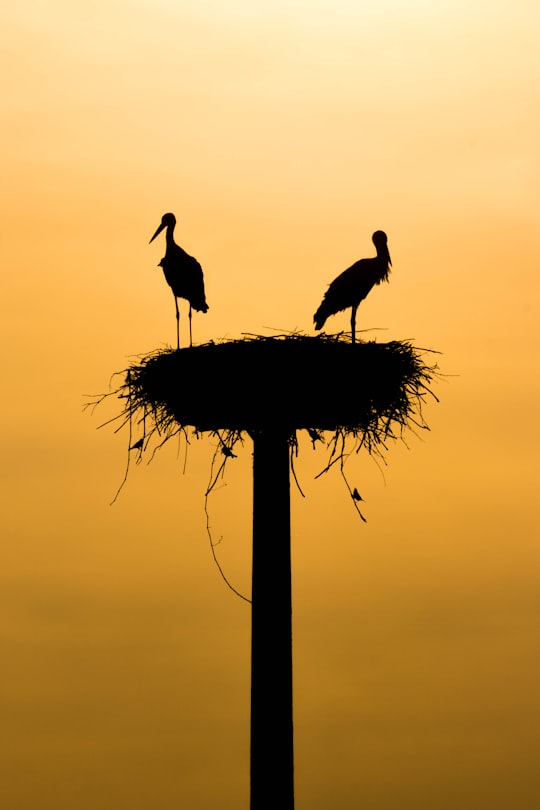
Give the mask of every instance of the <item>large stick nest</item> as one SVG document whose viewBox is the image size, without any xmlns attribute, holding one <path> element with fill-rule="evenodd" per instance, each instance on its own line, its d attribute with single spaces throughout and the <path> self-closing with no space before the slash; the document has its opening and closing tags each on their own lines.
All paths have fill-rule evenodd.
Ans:
<svg viewBox="0 0 540 810">
<path fill-rule="evenodd" d="M 352 343 L 342 335 L 312 337 L 294 334 L 269 338 L 257 336 L 175 350 L 166 349 L 141 358 L 126 370 L 123 384 L 115 393 L 125 401 L 123 424 L 144 423 L 144 438 L 156 430 L 163 440 L 191 426 L 198 432 L 218 433 L 225 431 L 238 437 L 244 432 L 250 434 L 270 428 L 287 431 L 292 437 L 297 429 L 307 429 L 312 437 L 320 431 L 332 431 L 342 436 L 352 434 L 370 449 L 390 438 L 398 438 L 405 427 L 426 427 L 422 415 L 422 403 L 430 392 L 429 385 L 437 371 L 436 365 L 428 366 L 421 357 L 426 353 L 405 341 L 378 343 L 374 341 Z"/>
</svg>

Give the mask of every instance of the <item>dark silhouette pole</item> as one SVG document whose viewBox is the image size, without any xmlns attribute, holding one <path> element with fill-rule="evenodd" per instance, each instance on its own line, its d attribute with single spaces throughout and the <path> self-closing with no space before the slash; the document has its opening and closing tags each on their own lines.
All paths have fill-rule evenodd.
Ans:
<svg viewBox="0 0 540 810">
<path fill-rule="evenodd" d="M 294 810 L 293 756 L 292 661 L 292 630 L 289 447 L 290 432 L 285 429 L 267 428 L 254 433 L 253 488 L 252 635 L 251 730 L 251 810 Z"/>
</svg>

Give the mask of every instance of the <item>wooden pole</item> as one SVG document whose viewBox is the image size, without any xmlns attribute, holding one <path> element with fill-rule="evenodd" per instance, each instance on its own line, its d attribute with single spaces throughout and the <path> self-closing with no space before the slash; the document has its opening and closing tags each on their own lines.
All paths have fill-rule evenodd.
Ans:
<svg viewBox="0 0 540 810">
<path fill-rule="evenodd" d="M 292 675 L 292 614 L 290 524 L 289 431 L 276 429 L 264 429 L 253 435 L 254 447 L 253 476 L 254 489 L 253 506 L 252 633 L 251 731 L 251 810 L 294 810 Z"/>
</svg>

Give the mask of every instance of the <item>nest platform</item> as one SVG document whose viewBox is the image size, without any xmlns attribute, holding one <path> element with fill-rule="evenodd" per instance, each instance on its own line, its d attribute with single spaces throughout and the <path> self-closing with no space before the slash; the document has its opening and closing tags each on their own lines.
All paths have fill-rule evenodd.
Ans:
<svg viewBox="0 0 540 810">
<path fill-rule="evenodd" d="M 287 335 L 276 337 L 257 337 L 206 344 L 178 350 L 165 349 L 140 359 L 125 371 L 125 381 L 117 393 L 126 400 L 125 418 L 150 418 L 161 435 L 190 426 L 200 432 L 228 431 L 254 433 L 270 429 L 292 432 L 301 429 L 361 434 L 372 441 L 400 430 L 410 422 L 421 423 L 421 406 L 436 367 L 425 365 L 423 352 L 404 340 L 381 343 L 373 341 L 351 343 L 346 336 L 319 336 Z"/>
</svg>

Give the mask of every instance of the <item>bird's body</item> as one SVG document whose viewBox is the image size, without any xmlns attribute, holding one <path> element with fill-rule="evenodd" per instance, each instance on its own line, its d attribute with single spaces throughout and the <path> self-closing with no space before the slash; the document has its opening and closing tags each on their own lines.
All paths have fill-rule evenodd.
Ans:
<svg viewBox="0 0 540 810">
<path fill-rule="evenodd" d="M 358 261 L 335 278 L 330 284 L 321 304 L 314 316 L 315 330 L 321 330 L 328 317 L 346 309 L 352 307 L 351 320 L 352 342 L 355 342 L 356 311 L 361 301 L 364 300 L 374 286 L 388 280 L 391 263 L 386 234 L 382 231 L 377 231 L 371 236 L 377 252 L 375 257 L 362 259 Z"/>
<path fill-rule="evenodd" d="M 163 215 L 160 225 L 150 240 L 151 243 L 162 230 L 166 228 L 166 253 L 158 266 L 162 267 L 165 278 L 171 289 L 175 299 L 177 326 L 177 345 L 179 349 L 179 317 L 178 298 L 184 298 L 189 302 L 190 336 L 190 346 L 191 344 L 191 309 L 205 313 L 208 309 L 205 295 L 204 280 L 202 268 L 198 261 L 174 242 L 174 230 L 176 223 L 176 218 L 171 212 Z"/>
</svg>

